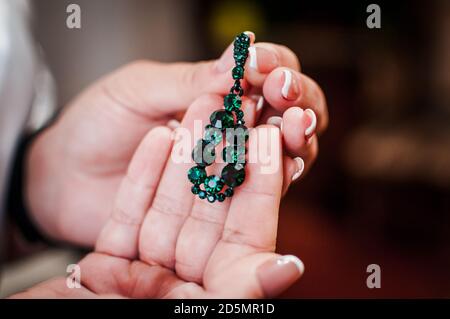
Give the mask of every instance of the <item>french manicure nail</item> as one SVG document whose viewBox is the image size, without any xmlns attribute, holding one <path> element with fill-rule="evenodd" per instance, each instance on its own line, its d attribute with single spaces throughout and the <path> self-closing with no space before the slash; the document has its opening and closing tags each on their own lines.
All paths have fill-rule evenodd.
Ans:
<svg viewBox="0 0 450 319">
<path fill-rule="evenodd" d="M 248 50 L 249 50 L 249 67 L 257 71 L 258 71 L 257 56 L 256 52 L 256 48 L 254 46 L 250 46 Z"/>
<path fill-rule="evenodd" d="M 174 129 L 178 128 L 181 124 L 178 120 L 172 119 L 168 121 L 166 125 L 167 126 L 172 129 Z"/>
<path fill-rule="evenodd" d="M 257 112 L 262 109 L 262 108 L 264 104 L 264 97 L 261 95 L 251 95 L 250 97 L 254 102 L 255 100 L 256 106 L 256 110 Z"/>
<path fill-rule="evenodd" d="M 253 42 L 254 44 L 254 42 L 256 39 L 255 33 L 251 31 L 244 31 L 244 32 L 250 39 L 252 44 Z"/>
<path fill-rule="evenodd" d="M 268 261 L 258 267 L 257 274 L 261 287 L 266 297 L 276 297 L 295 282 L 304 272 L 304 264 L 298 257 L 291 255 L 286 255 Z"/>
<path fill-rule="evenodd" d="M 273 125 L 279 127 L 281 130 L 282 122 L 282 118 L 278 116 L 271 116 L 273 117 L 269 117 L 267 121 L 267 124 Z"/>
<path fill-rule="evenodd" d="M 297 169 L 293 175 L 292 176 L 291 180 L 294 181 L 298 179 L 302 174 L 304 169 L 304 162 L 302 158 L 298 157 L 297 157 L 293 159 L 295 161 L 297 165 Z"/>
<path fill-rule="evenodd" d="M 305 136 L 308 138 L 310 138 L 313 134 L 315 131 L 317 123 L 317 119 L 315 114 L 313 110 L 309 109 L 307 109 L 304 111 L 304 115 L 308 117 L 308 119 L 306 119 L 308 127 L 305 130 Z"/>
<path fill-rule="evenodd" d="M 291 71 L 285 69 L 284 71 L 283 69 L 284 77 L 284 82 L 282 88 L 281 93 L 284 98 L 288 100 L 293 100 L 297 99 L 298 95 L 298 88 L 296 84 L 296 82 Z"/>
</svg>

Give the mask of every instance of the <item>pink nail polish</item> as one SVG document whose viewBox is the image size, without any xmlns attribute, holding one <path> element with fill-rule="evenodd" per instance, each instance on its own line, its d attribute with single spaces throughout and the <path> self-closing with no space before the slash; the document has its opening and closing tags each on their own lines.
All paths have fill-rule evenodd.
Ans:
<svg viewBox="0 0 450 319">
<path fill-rule="evenodd" d="M 302 261 L 294 255 L 286 255 L 268 261 L 261 265 L 257 270 L 257 275 L 261 286 L 266 297 L 275 297 L 291 286 L 304 272 L 304 266 Z"/>
<path fill-rule="evenodd" d="M 305 137 L 308 139 L 310 139 L 315 132 L 316 127 L 317 123 L 317 119 L 315 114 L 313 110 L 309 109 L 306 109 L 303 114 L 305 125 L 307 125 L 307 127 L 305 130 Z"/>
<path fill-rule="evenodd" d="M 281 94 L 286 100 L 293 101 L 297 99 L 299 94 L 299 90 L 298 86 L 297 81 L 292 71 L 285 69 L 283 72 L 284 80 L 283 85 L 281 90 Z"/>
<path fill-rule="evenodd" d="M 268 124 L 276 126 L 280 128 L 281 130 L 282 122 L 282 118 L 278 116 L 273 116 L 269 118 L 268 117 L 267 124 Z"/>
</svg>

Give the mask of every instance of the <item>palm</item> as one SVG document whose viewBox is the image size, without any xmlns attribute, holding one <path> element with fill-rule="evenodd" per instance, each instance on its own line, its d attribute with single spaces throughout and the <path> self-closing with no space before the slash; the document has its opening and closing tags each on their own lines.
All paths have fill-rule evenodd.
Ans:
<svg viewBox="0 0 450 319">
<path fill-rule="evenodd" d="M 141 297 L 224 296 L 261 297 L 262 293 L 252 273 L 263 260 L 274 256 L 279 203 L 281 195 L 282 179 L 281 147 L 279 131 L 274 128 L 276 151 L 272 150 L 271 159 L 280 165 L 272 174 L 262 174 L 260 162 L 247 164 L 247 179 L 232 198 L 224 202 L 211 204 L 193 197 L 185 174 L 192 163 L 175 163 L 170 155 L 172 150 L 171 130 L 161 127 L 151 131 L 144 139 L 133 156 L 126 175 L 119 188 L 111 217 L 99 237 L 95 253 L 88 258 L 86 263 L 98 266 L 100 259 L 108 265 L 105 269 L 110 268 L 113 264 L 122 269 L 116 273 L 129 274 L 121 283 L 118 292 L 131 291 L 125 287 L 131 283 L 134 293 Z M 192 131 L 195 119 L 205 119 L 221 102 L 220 97 L 207 96 L 196 101 L 188 110 L 181 126 Z M 250 144 L 256 135 L 258 128 L 250 136 Z M 264 147 L 263 142 L 257 142 L 256 148 Z M 97 261 L 88 262 L 90 258 Z"/>
<path fill-rule="evenodd" d="M 281 193 L 283 169 L 281 159 L 281 147 L 279 130 L 273 128 L 276 151 L 271 153 L 272 161 L 278 161 L 279 166 L 272 174 L 262 174 L 261 166 L 265 159 L 261 159 L 256 163 L 247 163 L 247 179 L 238 189 L 233 197 L 221 203 L 209 203 L 196 198 L 191 194 L 185 171 L 193 164 L 174 163 L 169 155 L 172 149 L 172 131 L 165 127 L 158 127 L 148 133 L 138 147 L 119 186 L 110 216 L 98 239 L 95 252 L 88 255 L 80 262 L 82 289 L 72 290 L 65 288 L 65 280 L 56 280 L 37 287 L 28 293 L 49 296 L 57 292 L 57 296 L 80 297 L 111 296 L 148 298 L 263 297 L 264 293 L 255 275 L 257 267 L 265 261 L 274 257 L 279 204 Z M 221 103 L 220 97 L 207 96 L 196 101 L 188 110 L 181 126 L 192 131 L 194 119 L 203 119 Z M 253 143 L 256 152 L 265 145 L 261 141 L 253 142 L 259 128 L 251 132 L 249 143 Z"/>
</svg>

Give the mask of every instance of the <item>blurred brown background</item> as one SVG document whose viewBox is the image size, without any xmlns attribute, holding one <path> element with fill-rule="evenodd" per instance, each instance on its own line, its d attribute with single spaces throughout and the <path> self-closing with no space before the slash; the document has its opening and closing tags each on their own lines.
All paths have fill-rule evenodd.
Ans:
<svg viewBox="0 0 450 319">
<path fill-rule="evenodd" d="M 75 1 L 35 0 L 35 33 L 44 50 L 58 87 L 59 99 L 61 107 L 95 79 L 129 61 L 140 58 L 168 61 L 208 59 L 218 57 L 236 33 L 246 30 L 255 31 L 258 40 L 282 43 L 296 52 L 301 60 L 303 71 L 320 83 L 329 101 L 330 129 L 322 136 L 319 159 L 307 177 L 290 190 L 282 205 L 279 228 L 278 252 L 296 254 L 304 261 L 307 271 L 302 279 L 282 297 L 450 297 L 450 36 L 450 2 L 445 0 L 419 1 L 372 1 L 381 7 L 382 29 L 368 29 L 366 23 L 368 2 L 351 3 L 312 1 L 207 1 L 81 0 Z M 47 251 L 40 261 L 49 270 L 43 274 L 25 277 L 11 265 L 10 271 L 23 281 L 6 283 L 10 291 L 54 273 L 64 273 L 68 261 L 77 257 L 67 252 L 51 257 Z M 79 3 L 82 13 L 82 30 L 70 30 L 65 27 L 66 8 L 69 3 Z M 366 285 L 366 267 L 372 263 L 381 265 L 381 289 L 368 289 Z M 26 274 L 26 266 L 21 266 L 22 274 Z"/>
</svg>

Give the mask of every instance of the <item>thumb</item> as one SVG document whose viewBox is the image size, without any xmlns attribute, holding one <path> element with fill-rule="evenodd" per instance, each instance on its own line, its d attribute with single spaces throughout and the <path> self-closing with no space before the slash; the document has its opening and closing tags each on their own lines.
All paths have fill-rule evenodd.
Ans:
<svg viewBox="0 0 450 319">
<path fill-rule="evenodd" d="M 226 94 L 235 82 L 230 75 L 233 64 L 232 44 L 231 43 L 218 60 L 206 61 L 191 63 L 161 63 L 143 60 L 133 62 L 121 68 L 107 77 L 101 84 L 101 88 L 113 100 L 126 108 L 145 116 L 149 116 L 154 119 L 163 117 L 184 110 L 200 95 L 209 93 L 218 94 Z M 254 34 L 249 31 L 250 40 L 254 43 Z"/>
<path fill-rule="evenodd" d="M 304 269 L 304 264 L 299 258 L 293 255 L 285 255 L 283 256 L 274 257 L 266 261 L 257 268 L 256 273 L 260 286 L 265 297 L 272 298 L 277 296 L 287 289 L 303 275 Z"/>
<path fill-rule="evenodd" d="M 224 261 L 215 269 L 207 269 L 203 284 L 208 292 L 219 292 L 219 296 L 223 298 L 274 298 L 280 294 L 292 285 L 303 275 L 304 269 L 304 264 L 298 257 L 291 255 L 279 255 L 275 253 L 263 252 L 238 258 L 237 261 L 230 264 Z"/>
</svg>

